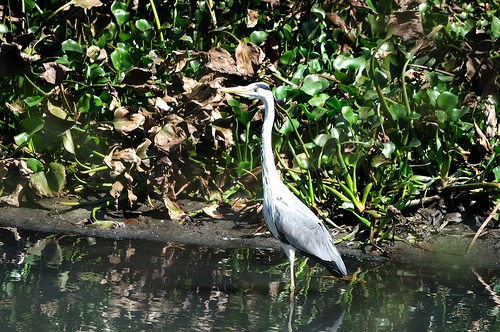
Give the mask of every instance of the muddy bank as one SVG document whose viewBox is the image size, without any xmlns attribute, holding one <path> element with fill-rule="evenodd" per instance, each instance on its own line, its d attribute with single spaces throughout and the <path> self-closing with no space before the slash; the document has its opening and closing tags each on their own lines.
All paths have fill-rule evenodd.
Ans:
<svg viewBox="0 0 500 332">
<path fill-rule="evenodd" d="M 0 227 L 15 227 L 19 229 L 56 233 L 63 233 L 84 236 L 120 239 L 143 239 L 155 241 L 184 243 L 203 246 L 232 248 L 241 246 L 250 247 L 279 249 L 279 243 L 270 236 L 253 236 L 259 225 L 245 220 L 214 219 L 207 217 L 197 217 L 190 221 L 177 223 L 167 219 L 139 215 L 127 217 L 109 215 L 103 216 L 108 222 L 104 225 L 89 225 L 88 220 L 91 213 L 90 209 L 79 208 L 73 209 L 59 205 L 54 201 L 47 200 L 37 209 L 22 207 L 0 207 Z M 388 259 L 425 264 L 439 264 L 458 267 L 457 269 L 480 267 L 500 269 L 500 229 L 490 230 L 477 241 L 470 253 L 465 253 L 472 238 L 473 232 L 452 235 L 436 234 L 429 235 L 424 239 L 418 239 L 413 243 L 399 241 L 390 246 L 385 246 L 383 253 L 370 246 L 364 246 L 352 241 L 347 241 L 337 245 L 342 254 L 361 260 L 368 259 L 379 260 Z M 338 237 L 345 235 L 340 233 Z"/>
</svg>

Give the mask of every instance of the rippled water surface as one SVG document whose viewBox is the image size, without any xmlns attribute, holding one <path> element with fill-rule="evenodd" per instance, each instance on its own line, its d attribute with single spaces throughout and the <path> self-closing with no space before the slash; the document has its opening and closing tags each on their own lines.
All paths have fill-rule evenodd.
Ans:
<svg viewBox="0 0 500 332">
<path fill-rule="evenodd" d="M 248 249 L 217 249 L 133 240 L 112 240 L 23 232 L 12 229 L 0 229 L 0 283 L 0 331 L 206 331 L 490 331 L 499 331 L 500 292 L 499 271 L 444 267 L 440 265 L 413 265 L 385 262 L 368 262 L 346 258 L 349 274 L 357 273 L 358 282 L 330 279 L 323 268 L 297 261 L 297 290 L 295 305 L 291 306 L 288 299 L 286 258 L 283 252 Z"/>
</svg>

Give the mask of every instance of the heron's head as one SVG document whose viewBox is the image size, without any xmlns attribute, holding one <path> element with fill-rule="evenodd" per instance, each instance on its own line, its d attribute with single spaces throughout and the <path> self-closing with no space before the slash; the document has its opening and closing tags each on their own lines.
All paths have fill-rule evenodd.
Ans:
<svg viewBox="0 0 500 332">
<path fill-rule="evenodd" d="M 245 97 L 250 98 L 256 98 L 265 101 L 273 100 L 274 96 L 271 90 L 267 84 L 260 82 L 256 82 L 258 83 L 253 83 L 246 86 L 239 86 L 219 89 L 219 91 L 234 94 Z"/>
</svg>

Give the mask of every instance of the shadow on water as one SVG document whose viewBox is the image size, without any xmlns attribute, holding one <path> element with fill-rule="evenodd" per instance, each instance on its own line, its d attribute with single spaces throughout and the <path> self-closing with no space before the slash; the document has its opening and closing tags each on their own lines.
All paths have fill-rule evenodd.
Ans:
<svg viewBox="0 0 500 332">
<path fill-rule="evenodd" d="M 121 241 L 24 232 L 13 229 L 0 229 L 0 331 L 60 331 L 95 330 L 120 331 L 124 330 L 173 331 L 447 331 L 499 331 L 500 301 L 496 292 L 500 290 L 498 270 L 473 270 L 456 267 L 446 268 L 441 265 L 409 265 L 386 262 L 365 262 L 354 259 L 345 261 L 351 274 L 359 268 L 359 276 L 364 282 L 355 283 L 329 278 L 326 271 L 317 266 L 297 263 L 297 294 L 294 308 L 289 304 L 286 280 L 287 272 L 286 257 L 280 252 L 257 249 L 217 249 L 132 240 Z"/>
</svg>

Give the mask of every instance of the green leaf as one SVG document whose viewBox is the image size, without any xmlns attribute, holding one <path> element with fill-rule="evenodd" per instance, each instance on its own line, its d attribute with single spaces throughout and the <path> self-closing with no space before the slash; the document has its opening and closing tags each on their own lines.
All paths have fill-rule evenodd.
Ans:
<svg viewBox="0 0 500 332">
<path fill-rule="evenodd" d="M 287 119 L 283 124 L 279 130 L 280 133 L 284 135 L 287 135 L 293 132 L 294 132 L 294 128 L 298 128 L 299 126 L 299 121 L 295 119 Z"/>
<path fill-rule="evenodd" d="M 8 26 L 2 23 L 0 25 L 0 33 L 8 33 L 9 31 Z"/>
<path fill-rule="evenodd" d="M 390 106 L 389 111 L 393 120 L 395 121 L 407 115 L 407 110 L 405 106 L 401 104 L 395 104 Z"/>
<path fill-rule="evenodd" d="M 493 36 L 497 38 L 500 37 L 500 20 L 498 17 L 494 16 L 492 18 L 491 24 L 491 28 Z"/>
<path fill-rule="evenodd" d="M 71 130 L 69 129 L 65 131 L 63 137 L 63 145 L 66 151 L 67 151 L 72 154 L 75 154 L 75 149 L 73 140 L 71 132 Z"/>
<path fill-rule="evenodd" d="M 332 138 L 332 136 L 327 134 L 321 134 L 315 137 L 314 142 L 317 146 L 321 147 L 325 146 L 326 142 Z"/>
<path fill-rule="evenodd" d="M 23 132 L 19 134 L 14 136 L 14 142 L 19 146 L 23 145 L 24 144 L 29 140 L 30 136 L 28 133 L 24 132 Z"/>
<path fill-rule="evenodd" d="M 437 105 L 443 110 L 448 113 L 451 110 L 457 105 L 458 101 L 458 96 L 452 93 L 445 91 L 438 96 L 437 101 Z"/>
<path fill-rule="evenodd" d="M 352 69 L 356 70 L 364 67 L 366 63 L 366 59 L 363 57 L 353 58 L 355 57 L 346 56 L 341 54 L 334 60 L 333 64 L 335 68 L 336 69 L 340 70 L 345 69 Z"/>
<path fill-rule="evenodd" d="M 264 31 L 253 31 L 250 35 L 250 41 L 255 44 L 258 45 L 262 44 L 266 39 L 268 35 L 269 34 Z"/>
<path fill-rule="evenodd" d="M 396 147 L 394 143 L 390 142 L 386 142 L 382 144 L 383 146 L 382 153 L 386 158 L 390 158 L 391 154 L 396 150 Z"/>
<path fill-rule="evenodd" d="M 135 27 L 142 32 L 153 28 L 153 26 L 150 22 L 145 19 L 140 19 L 135 22 Z"/>
<path fill-rule="evenodd" d="M 63 189 L 66 183 L 66 175 L 65 168 L 62 164 L 54 162 L 53 162 L 49 164 L 49 168 L 50 172 L 46 175 L 50 189 L 54 192 L 61 192 Z"/>
<path fill-rule="evenodd" d="M 328 100 L 330 96 L 327 94 L 322 93 L 317 96 L 310 99 L 309 100 L 308 102 L 311 106 L 316 107 L 323 107 L 326 101 L 327 100 Z"/>
<path fill-rule="evenodd" d="M 30 186 L 36 193 L 38 195 L 43 197 L 52 196 L 52 191 L 49 186 L 48 183 L 47 179 L 44 172 L 37 172 L 37 173 L 30 175 L 30 179 L 29 180 Z"/>
<path fill-rule="evenodd" d="M 34 158 L 28 158 L 26 161 L 28 167 L 35 173 L 44 171 L 44 167 L 42 163 L 38 160 Z"/>
<path fill-rule="evenodd" d="M 130 14 L 131 13 L 127 12 L 127 7 L 126 3 L 120 2 L 114 2 L 111 7 L 111 10 L 119 26 L 123 25 L 129 18 Z"/>
<path fill-rule="evenodd" d="M 295 50 L 290 50 L 285 52 L 280 56 L 279 61 L 282 65 L 286 66 L 290 66 L 294 63 L 296 56 Z"/>
<path fill-rule="evenodd" d="M 46 96 L 39 96 L 35 95 L 37 96 L 31 96 L 24 99 L 24 101 L 28 106 L 32 107 L 37 105 L 46 98 L 44 97 Z"/>
<path fill-rule="evenodd" d="M 341 111 L 341 112 L 343 116 L 347 121 L 350 125 L 352 125 L 358 122 L 359 118 L 359 115 L 353 111 L 351 107 L 347 106 L 344 106 Z"/>
<path fill-rule="evenodd" d="M 84 51 L 82 47 L 78 42 L 77 42 L 73 40 L 69 39 L 62 42 L 61 47 L 62 51 L 66 53 L 67 52 L 76 52 L 82 54 L 84 54 Z"/>
<path fill-rule="evenodd" d="M 124 72 L 125 71 L 133 67 L 133 61 L 132 57 L 129 52 L 121 48 L 117 48 L 112 52 L 110 56 L 112 61 L 113 67 L 118 71 Z"/>
<path fill-rule="evenodd" d="M 436 112 L 437 119 L 438 117 L 438 122 L 442 124 L 447 124 L 448 120 L 448 116 L 444 111 L 438 110 Z"/>
<path fill-rule="evenodd" d="M 314 96 L 318 94 L 323 91 L 327 86 L 328 88 L 328 81 L 325 79 L 317 75 L 309 75 L 304 78 L 304 80 L 300 90 L 311 96 Z"/>
</svg>

